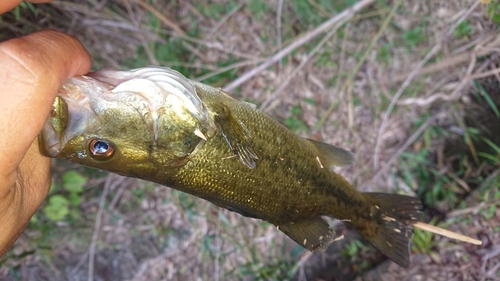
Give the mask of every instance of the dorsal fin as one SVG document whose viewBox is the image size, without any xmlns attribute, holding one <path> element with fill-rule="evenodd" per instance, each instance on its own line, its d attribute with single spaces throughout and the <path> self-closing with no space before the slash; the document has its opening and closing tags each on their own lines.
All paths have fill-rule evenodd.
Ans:
<svg viewBox="0 0 500 281">
<path fill-rule="evenodd" d="M 356 160 L 356 156 L 352 153 L 346 150 L 339 147 L 317 141 L 311 139 L 307 139 L 317 150 L 319 155 L 318 156 L 322 163 L 329 167 L 336 166 L 345 166 L 353 164 Z"/>
</svg>

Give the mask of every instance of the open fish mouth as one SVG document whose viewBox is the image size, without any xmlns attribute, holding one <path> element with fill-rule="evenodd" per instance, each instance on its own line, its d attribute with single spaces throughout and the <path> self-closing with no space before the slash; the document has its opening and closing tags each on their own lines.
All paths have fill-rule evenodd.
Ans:
<svg viewBox="0 0 500 281">
<path fill-rule="evenodd" d="M 99 121 L 99 115 L 117 104 L 133 108 L 141 116 L 151 129 L 152 142 L 156 139 L 161 122 L 157 122 L 161 109 L 167 106 L 172 110 L 186 112 L 196 119 L 205 128 L 215 127 L 207 110 L 198 96 L 194 87 L 188 79 L 178 72 L 169 68 L 148 67 L 126 71 L 121 71 L 106 69 L 91 73 L 85 76 L 78 76 L 70 79 L 62 86 L 53 104 L 53 108 L 39 137 L 40 149 L 43 154 L 55 158 L 68 142 L 83 132 L 98 132 L 103 125 Z"/>
<path fill-rule="evenodd" d="M 39 138 L 40 150 L 48 156 L 56 157 L 67 142 L 80 133 L 89 129 L 94 129 L 99 126 L 95 118 L 95 114 L 90 102 L 92 95 L 89 90 L 94 89 L 98 89 L 98 91 L 104 91 L 105 88 L 97 81 L 85 76 L 77 77 L 71 79 L 62 86 L 54 101 L 51 113 L 44 126 Z"/>
</svg>

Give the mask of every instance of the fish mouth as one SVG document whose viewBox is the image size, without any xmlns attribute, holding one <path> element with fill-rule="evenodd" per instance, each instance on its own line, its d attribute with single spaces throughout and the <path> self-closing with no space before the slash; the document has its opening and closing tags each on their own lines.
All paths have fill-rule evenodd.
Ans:
<svg viewBox="0 0 500 281">
<path fill-rule="evenodd" d="M 50 115 L 46 121 L 42 130 L 39 136 L 39 145 L 41 153 L 50 157 L 57 157 L 66 144 L 72 139 L 83 132 L 94 129 L 99 126 L 96 122 L 95 113 L 90 105 L 90 96 L 84 91 L 90 87 L 96 87 L 99 85 L 88 85 L 93 82 L 90 78 L 83 76 L 70 79 L 62 86 L 54 101 Z M 102 86 L 98 89 L 103 89 Z"/>
</svg>

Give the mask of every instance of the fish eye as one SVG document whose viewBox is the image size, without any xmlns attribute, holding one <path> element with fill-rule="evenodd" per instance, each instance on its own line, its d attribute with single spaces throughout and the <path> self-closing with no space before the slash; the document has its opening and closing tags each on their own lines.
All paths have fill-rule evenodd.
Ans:
<svg viewBox="0 0 500 281">
<path fill-rule="evenodd" d="M 113 146 L 108 142 L 103 140 L 97 139 L 93 139 L 89 144 L 89 150 L 92 156 L 98 158 L 102 159 L 104 158 L 108 158 L 112 156 L 115 150 Z"/>
</svg>

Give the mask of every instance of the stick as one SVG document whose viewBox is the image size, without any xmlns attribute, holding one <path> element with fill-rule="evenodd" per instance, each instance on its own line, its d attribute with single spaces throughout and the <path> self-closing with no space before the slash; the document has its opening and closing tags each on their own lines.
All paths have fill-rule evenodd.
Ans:
<svg viewBox="0 0 500 281">
<path fill-rule="evenodd" d="M 349 8 L 331 18 L 313 30 L 301 37 L 272 56 L 264 63 L 245 73 L 234 81 L 224 87 L 224 91 L 230 92 L 251 78 L 270 66 L 279 61 L 284 57 L 299 47 L 309 42 L 320 34 L 329 30 L 332 26 L 345 23 L 357 13 L 364 8 L 374 2 L 374 0 L 361 0 Z"/>
<path fill-rule="evenodd" d="M 414 222 L 413 226 L 422 230 L 427 231 L 447 237 L 455 239 L 476 245 L 482 245 L 482 241 L 463 235 L 458 233 L 425 223 L 419 222 Z"/>
<path fill-rule="evenodd" d="M 175 22 L 169 19 L 169 18 L 149 4 L 142 0 L 136 0 L 135 2 L 145 9 L 150 12 L 159 19 L 167 26 L 171 28 L 174 32 L 181 36 L 185 36 L 186 34 L 183 29 L 178 26 Z"/>
<path fill-rule="evenodd" d="M 377 33 L 372 39 L 368 47 L 365 49 L 363 54 L 356 65 L 353 71 L 350 71 L 348 78 L 342 86 L 338 93 L 340 93 L 339 98 L 339 104 L 343 99 L 344 94 L 348 88 L 350 88 L 353 82 L 356 75 L 364 64 L 364 63 L 373 49 L 375 45 L 383 34 L 397 10 L 403 1 L 399 0 L 394 6 L 393 8 L 382 24 Z M 326 112 L 316 124 L 313 128 L 313 131 L 319 130 L 323 125 L 336 106 L 338 104 L 332 101 L 329 107 Z M 352 92 L 348 89 L 348 105 L 351 106 L 352 104 L 350 101 L 352 97 Z M 351 122 L 352 116 L 351 111 L 349 111 L 349 127 L 351 127 Z"/>
<path fill-rule="evenodd" d="M 441 41 L 440 41 L 428 52 L 424 58 L 411 72 L 392 99 L 390 104 L 383 116 L 382 122 L 379 128 L 378 134 L 376 140 L 375 146 L 374 161 L 373 161 L 375 169 L 378 167 L 379 155 L 380 146 L 382 145 L 381 137 L 386 125 L 390 115 L 394 107 L 402 94 L 405 90 L 416 77 L 418 73 L 424 66 L 442 47 L 443 43 L 446 39 L 448 35 L 452 34 L 456 28 L 467 16 L 471 14 L 474 9 L 479 5 L 479 1 L 470 7 L 449 29 Z"/>
</svg>

